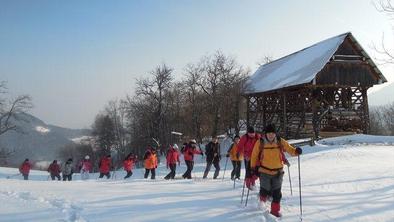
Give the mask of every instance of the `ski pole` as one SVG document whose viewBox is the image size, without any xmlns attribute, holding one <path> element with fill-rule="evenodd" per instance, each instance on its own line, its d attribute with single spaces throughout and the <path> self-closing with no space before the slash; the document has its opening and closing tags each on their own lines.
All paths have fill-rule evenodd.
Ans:
<svg viewBox="0 0 394 222">
<path fill-rule="evenodd" d="M 233 189 L 235 189 L 235 181 L 236 179 L 234 177 L 233 185 Z"/>
<path fill-rule="evenodd" d="M 222 180 L 223 182 L 224 178 L 225 174 L 228 161 L 228 157 L 226 157 L 226 159 L 224 171 Z"/>
<path fill-rule="evenodd" d="M 241 200 L 241 204 L 242 204 L 244 195 L 245 185 L 245 181 L 246 177 L 244 180 L 242 192 Z"/>
<path fill-rule="evenodd" d="M 301 172 L 300 167 L 300 155 L 298 155 L 298 166 L 299 182 L 299 192 L 300 208 L 300 221 L 302 221 L 302 199 L 301 184 L 301 175 L 300 170 Z"/>
<path fill-rule="evenodd" d="M 290 175 L 289 165 L 287 165 L 288 170 L 289 180 L 290 185 L 291 197 L 293 195 L 292 188 L 291 176 Z"/>
</svg>

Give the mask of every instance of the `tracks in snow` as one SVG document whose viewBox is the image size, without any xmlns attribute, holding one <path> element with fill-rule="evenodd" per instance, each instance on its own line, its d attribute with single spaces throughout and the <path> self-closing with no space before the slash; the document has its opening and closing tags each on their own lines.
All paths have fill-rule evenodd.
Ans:
<svg viewBox="0 0 394 222">
<path fill-rule="evenodd" d="M 37 197 L 33 196 L 30 192 L 18 192 L 8 191 L 4 191 L 0 193 L 2 194 L 9 197 L 18 199 L 30 202 L 35 202 L 47 204 L 63 213 L 65 218 L 61 221 L 68 222 L 88 222 L 80 215 L 83 210 L 83 209 L 80 205 L 72 202 L 68 200 L 59 198 L 48 198 L 41 196 Z"/>
</svg>

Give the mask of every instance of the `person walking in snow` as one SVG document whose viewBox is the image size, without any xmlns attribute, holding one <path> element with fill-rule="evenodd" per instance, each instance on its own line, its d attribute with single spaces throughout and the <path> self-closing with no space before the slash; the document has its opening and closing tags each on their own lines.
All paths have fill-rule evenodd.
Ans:
<svg viewBox="0 0 394 222">
<path fill-rule="evenodd" d="M 63 169 L 62 168 L 62 173 L 63 181 L 68 181 L 66 180 L 71 181 L 72 179 L 72 175 L 74 171 L 73 166 L 73 162 L 72 158 L 69 158 L 65 163 Z"/>
<path fill-rule="evenodd" d="M 215 170 L 213 178 L 214 179 L 216 179 L 218 177 L 220 170 L 220 163 L 219 165 L 221 158 L 220 145 L 218 141 L 218 137 L 217 136 L 213 136 L 212 139 L 212 141 L 207 144 L 205 148 L 206 160 L 206 168 L 204 172 L 203 179 L 206 179 L 213 163 Z"/>
<path fill-rule="evenodd" d="M 180 166 L 180 162 L 178 148 L 176 144 L 173 146 L 170 145 L 170 147 L 167 153 L 166 157 L 167 165 L 167 169 L 170 168 L 170 173 L 163 178 L 167 180 L 170 179 L 174 179 L 176 174 L 176 168 L 177 162 Z"/>
<path fill-rule="evenodd" d="M 233 143 L 228 150 L 227 153 L 226 158 L 230 157 L 232 163 L 233 169 L 231 173 L 231 180 L 237 179 L 240 180 L 241 161 L 243 160 L 243 155 L 241 154 L 237 155 L 238 143 L 239 145 L 240 138 L 237 134 L 234 138 L 234 142 Z"/>
<path fill-rule="evenodd" d="M 111 163 L 111 155 L 109 154 L 100 159 L 99 165 L 99 169 L 100 173 L 99 178 L 103 178 L 105 176 L 108 178 L 106 179 L 110 179 L 111 175 L 110 177 Z"/>
<path fill-rule="evenodd" d="M 149 173 L 151 173 L 151 179 L 155 179 L 155 174 L 158 163 L 157 159 L 157 155 L 156 150 L 152 147 L 150 145 L 144 155 L 144 162 L 145 172 L 144 176 L 145 180 L 147 177 L 148 179 Z"/>
<path fill-rule="evenodd" d="M 240 142 L 238 144 L 237 154 L 235 154 L 239 157 L 242 156 L 244 157 L 245 171 L 245 184 L 248 189 L 252 189 L 255 184 L 256 176 L 251 174 L 250 160 L 252 152 L 256 142 L 260 139 L 261 135 L 255 132 L 254 128 L 250 125 L 247 130 L 247 134 L 244 135 L 240 138 Z"/>
<path fill-rule="evenodd" d="M 50 174 L 51 179 L 54 180 L 55 180 L 56 177 L 59 181 L 61 180 L 60 173 L 61 171 L 60 166 L 57 162 L 57 160 L 54 160 L 49 166 L 47 170 Z"/>
<path fill-rule="evenodd" d="M 185 146 L 184 153 L 183 151 L 184 158 L 187 168 L 186 172 L 184 173 L 182 177 L 185 179 L 192 179 L 191 173 L 193 169 L 194 163 L 194 154 L 199 154 L 203 156 L 203 152 L 201 150 L 197 150 L 197 143 L 195 139 L 193 139 Z"/>
<path fill-rule="evenodd" d="M 277 136 L 275 126 L 276 125 L 270 124 L 265 127 L 265 135 L 255 143 L 251 157 L 251 168 L 256 170 L 253 171 L 255 175 L 259 176 L 260 180 L 260 200 L 264 205 L 267 200 L 267 197 L 272 195 L 271 209 L 270 213 L 276 217 L 280 217 L 280 203 L 282 196 L 281 189 L 284 175 L 283 166 L 286 160 L 284 160 L 284 152 L 288 153 L 292 156 L 296 156 L 302 154 L 302 149 L 298 147 L 296 149 L 292 146 L 284 139 Z"/>
<path fill-rule="evenodd" d="M 23 175 L 24 179 L 24 180 L 28 180 L 29 173 L 31 169 L 31 162 L 30 164 L 29 159 L 25 159 L 24 161 L 19 168 L 19 172 Z"/>
<path fill-rule="evenodd" d="M 125 174 L 127 175 L 123 178 L 126 179 L 132 176 L 133 172 L 132 171 L 136 161 L 137 157 L 135 156 L 131 153 L 127 155 L 123 162 L 123 167 L 127 174 Z"/>
<path fill-rule="evenodd" d="M 82 161 L 80 163 L 80 170 L 81 178 L 82 180 L 86 180 L 89 179 L 90 175 L 90 174 L 92 171 L 92 163 L 91 163 L 89 155 L 86 155 Z"/>
</svg>

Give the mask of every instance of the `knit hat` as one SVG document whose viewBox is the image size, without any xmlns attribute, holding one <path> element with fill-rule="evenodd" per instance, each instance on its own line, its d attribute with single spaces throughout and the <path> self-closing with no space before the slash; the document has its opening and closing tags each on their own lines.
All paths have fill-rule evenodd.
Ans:
<svg viewBox="0 0 394 222">
<path fill-rule="evenodd" d="M 249 126 L 247 129 L 247 133 L 255 133 L 254 127 L 253 126 Z"/>
<path fill-rule="evenodd" d="M 266 134 L 269 133 L 276 133 L 276 129 L 274 124 L 269 124 L 265 127 L 264 131 Z"/>
<path fill-rule="evenodd" d="M 192 144 L 196 144 L 197 143 L 195 139 L 191 139 L 193 140 L 190 140 L 191 145 Z"/>
</svg>

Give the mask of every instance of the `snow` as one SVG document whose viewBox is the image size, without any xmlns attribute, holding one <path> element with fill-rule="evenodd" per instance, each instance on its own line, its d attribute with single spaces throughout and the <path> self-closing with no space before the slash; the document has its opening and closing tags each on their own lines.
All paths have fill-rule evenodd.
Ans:
<svg viewBox="0 0 394 222">
<path fill-rule="evenodd" d="M 198 155 L 192 180 L 177 180 L 167 181 L 162 179 L 168 171 L 163 164 L 158 167 L 157 180 L 142 179 L 143 169 L 135 169 L 131 179 L 123 181 L 124 171 L 116 171 L 116 179 L 105 180 L 97 180 L 97 174 L 91 175 L 91 180 L 81 181 L 78 173 L 74 177 L 74 181 L 69 182 L 57 181 L 47 181 L 48 177 L 46 172 L 32 171 L 29 181 L 23 181 L 20 176 L 15 176 L 19 170 L 11 168 L 0 168 L 0 221 L 198 221 L 235 221 L 277 221 L 266 214 L 257 206 L 257 191 L 251 192 L 248 206 L 244 207 L 240 203 L 243 181 L 237 181 L 235 190 L 229 177 L 231 168 L 228 164 L 224 180 L 201 179 L 205 163 Z M 300 157 L 301 163 L 303 213 L 303 221 L 372 221 L 385 222 L 394 221 L 394 137 L 381 137 L 362 135 L 354 135 L 318 141 L 315 147 L 304 146 L 304 154 Z M 294 196 L 291 196 L 287 170 L 283 182 L 282 221 L 287 222 L 300 221 L 299 208 L 297 157 L 288 158 L 291 164 L 290 170 Z M 177 170 L 177 178 L 185 171 L 184 163 Z M 225 157 L 220 165 L 224 168 Z M 208 176 L 213 176 L 213 169 Z M 220 177 L 224 176 L 222 170 Z M 11 179 L 5 178 L 12 175 Z"/>
<path fill-rule="evenodd" d="M 349 33 L 345 33 L 340 35 L 324 40 L 309 47 L 284 57 L 267 64 L 260 66 L 258 70 L 248 79 L 248 88 L 247 93 L 254 93 L 263 92 L 310 82 L 315 78 L 316 74 L 322 70 L 322 69 L 333 55 Z"/>
<path fill-rule="evenodd" d="M 50 132 L 50 129 L 47 128 L 42 126 L 36 126 L 35 129 L 36 131 L 42 133 L 42 134 L 46 134 Z"/>
</svg>

